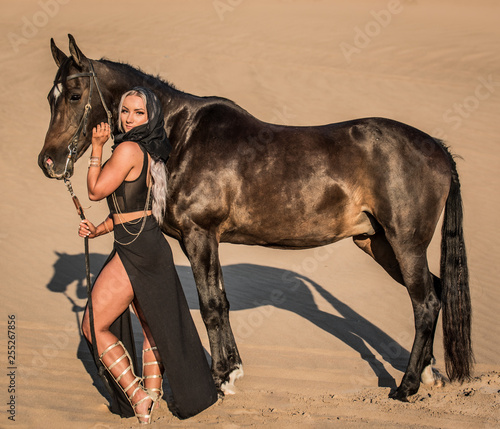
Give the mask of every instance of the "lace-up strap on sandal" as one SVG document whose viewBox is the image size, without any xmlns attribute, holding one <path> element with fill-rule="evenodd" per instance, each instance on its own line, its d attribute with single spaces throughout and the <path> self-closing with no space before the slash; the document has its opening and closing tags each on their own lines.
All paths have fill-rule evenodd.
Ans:
<svg viewBox="0 0 500 429">
<path fill-rule="evenodd" d="M 134 410 L 135 416 L 139 419 L 139 423 L 142 424 L 149 424 L 151 423 L 152 413 L 155 402 L 153 398 L 148 394 L 149 395 L 140 400 L 136 403 L 131 406 Z M 136 412 L 136 407 L 143 403 L 143 402 L 147 400 L 151 400 L 152 401 L 149 407 L 148 408 L 148 414 L 140 414 Z M 141 420 L 141 419 L 145 419 L 146 420 Z"/>
<path fill-rule="evenodd" d="M 162 382 L 163 380 L 160 367 L 161 363 L 156 360 L 145 362 L 145 354 L 148 352 L 153 352 L 157 350 L 157 346 L 149 348 L 143 349 L 143 383 L 146 389 L 146 390 L 159 406 L 159 400 L 162 398 L 163 394 Z M 155 365 L 156 365 L 161 374 L 157 374 L 147 375 L 145 373 L 145 367 Z M 146 387 L 146 381 L 151 379 L 159 379 L 159 387 Z"/>
<path fill-rule="evenodd" d="M 153 407 L 155 403 L 155 397 L 151 395 L 143 385 L 142 379 L 136 376 L 133 370 L 132 361 L 129 354 L 122 343 L 119 341 L 106 348 L 99 358 L 102 363 L 127 397 L 135 415 L 141 424 L 147 424 L 151 423 L 152 413 Z M 105 355 L 106 355 L 115 348 L 119 348 L 121 355 L 108 365 L 104 360 Z M 136 408 L 148 400 L 152 402 L 147 409 L 147 414 L 137 413 Z M 141 391 L 145 395 L 135 403 L 134 397 Z M 120 367 L 116 367 L 121 363 L 126 368 Z M 119 382 L 122 381 L 128 385 L 124 386 Z M 120 374 L 113 373 L 113 369 Z M 128 393 L 132 388 L 133 390 L 131 394 Z"/>
<path fill-rule="evenodd" d="M 105 354 L 106 354 L 112 349 L 122 344 L 120 341 L 115 342 L 117 343 L 112 344 L 103 351 L 99 357 L 102 363 L 102 360 Z M 113 367 L 116 362 L 113 363 L 113 364 L 108 367 L 107 365 L 108 371 L 109 369 L 109 368 Z M 124 356 L 126 356 L 125 354 Z"/>
</svg>

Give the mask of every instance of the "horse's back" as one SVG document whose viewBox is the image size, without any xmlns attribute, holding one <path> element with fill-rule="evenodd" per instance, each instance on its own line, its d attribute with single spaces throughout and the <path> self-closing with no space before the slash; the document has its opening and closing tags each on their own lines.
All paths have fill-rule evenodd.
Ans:
<svg viewBox="0 0 500 429">
<path fill-rule="evenodd" d="M 250 160 L 260 163 L 268 162 L 275 157 L 286 158 L 295 164 L 322 156 L 330 158 L 335 169 L 348 168 L 360 158 L 371 158 L 382 165 L 395 161 L 404 163 L 406 157 L 417 158 L 412 162 L 420 162 L 424 168 L 440 162 L 439 167 L 449 174 L 449 164 L 446 153 L 439 142 L 428 134 L 406 124 L 389 119 L 373 117 L 315 126 L 296 126 L 272 124 L 259 120 L 231 101 L 213 97 L 200 107 L 193 121 L 189 145 L 201 155 L 208 151 L 225 160 L 229 158 L 243 162 Z"/>
</svg>

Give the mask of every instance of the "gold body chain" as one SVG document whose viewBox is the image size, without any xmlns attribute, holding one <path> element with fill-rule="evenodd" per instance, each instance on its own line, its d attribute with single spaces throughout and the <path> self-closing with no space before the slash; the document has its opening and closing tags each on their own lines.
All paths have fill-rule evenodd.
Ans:
<svg viewBox="0 0 500 429">
<path fill-rule="evenodd" d="M 147 217 L 147 213 L 151 194 L 151 182 L 148 188 L 148 190 L 143 216 L 136 220 L 130 221 L 125 222 L 122 217 L 123 214 L 119 208 L 117 201 L 115 191 L 112 195 L 113 205 L 114 203 L 116 213 L 120 221 L 120 223 L 128 234 L 132 236 L 136 236 L 128 243 L 123 243 L 114 238 L 115 242 L 121 245 L 129 245 L 133 243 L 137 239 L 144 229 Z M 136 233 L 131 232 L 125 227 L 125 223 L 134 224 L 132 225 L 138 224 L 142 219 L 142 224 L 140 230 Z"/>
</svg>

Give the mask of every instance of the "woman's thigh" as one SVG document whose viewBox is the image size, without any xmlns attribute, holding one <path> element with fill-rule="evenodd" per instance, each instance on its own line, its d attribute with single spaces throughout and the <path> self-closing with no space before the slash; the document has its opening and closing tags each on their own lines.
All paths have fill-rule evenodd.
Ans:
<svg viewBox="0 0 500 429">
<path fill-rule="evenodd" d="M 96 330 L 108 330 L 110 325 L 126 310 L 134 298 L 134 292 L 127 273 L 117 253 L 102 270 L 97 278 L 92 291 L 92 300 L 94 324 Z M 88 323 L 87 319 L 88 315 L 87 310 L 84 319 L 84 324 Z"/>
</svg>

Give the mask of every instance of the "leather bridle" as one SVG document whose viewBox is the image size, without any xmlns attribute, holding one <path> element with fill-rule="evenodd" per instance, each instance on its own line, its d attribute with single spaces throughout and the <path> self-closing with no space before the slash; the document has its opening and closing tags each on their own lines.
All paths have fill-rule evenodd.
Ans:
<svg viewBox="0 0 500 429">
<path fill-rule="evenodd" d="M 82 132 L 84 136 L 86 136 L 87 130 L 87 124 L 92 107 L 91 104 L 94 84 L 96 88 L 102 105 L 106 113 L 109 126 L 112 131 L 112 114 L 106 104 L 99 85 L 98 80 L 91 61 L 89 59 L 89 66 L 90 70 L 89 72 L 85 72 L 73 74 L 67 77 L 65 81 L 81 77 L 90 77 L 90 83 L 88 98 L 83 115 L 77 128 L 68 145 L 68 154 L 63 175 L 64 180 L 72 176 L 69 169 L 70 165 L 75 163 L 77 154 L 77 144 Z M 54 88 L 60 81 L 56 79 L 54 82 Z"/>
</svg>

